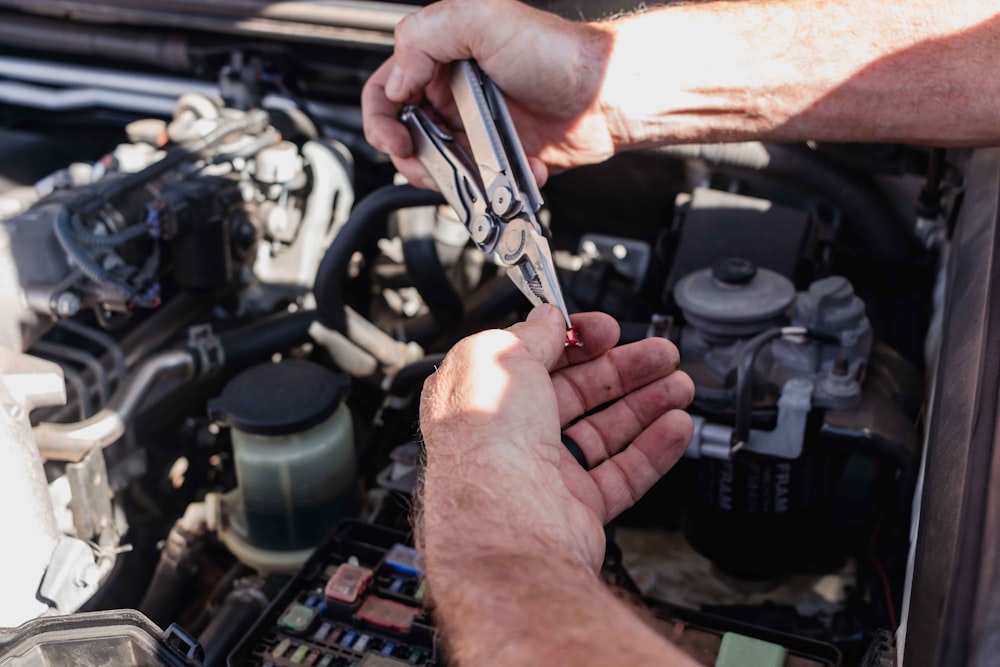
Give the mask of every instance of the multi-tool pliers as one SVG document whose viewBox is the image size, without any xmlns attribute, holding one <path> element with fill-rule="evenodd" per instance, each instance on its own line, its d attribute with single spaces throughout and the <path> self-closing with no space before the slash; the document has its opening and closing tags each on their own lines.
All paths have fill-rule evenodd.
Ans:
<svg viewBox="0 0 1000 667">
<path fill-rule="evenodd" d="M 502 94 L 473 60 L 462 60 L 451 65 L 450 85 L 474 159 L 470 159 L 453 137 L 435 125 L 419 107 L 405 106 L 400 117 L 413 138 L 415 155 L 469 231 L 471 238 L 484 253 L 493 254 L 501 265 L 506 267 L 510 278 L 533 304 L 547 303 L 556 306 L 564 316 L 567 329 L 567 345 L 579 345 L 559 284 L 548 241 L 537 217 L 542 200 Z"/>
</svg>

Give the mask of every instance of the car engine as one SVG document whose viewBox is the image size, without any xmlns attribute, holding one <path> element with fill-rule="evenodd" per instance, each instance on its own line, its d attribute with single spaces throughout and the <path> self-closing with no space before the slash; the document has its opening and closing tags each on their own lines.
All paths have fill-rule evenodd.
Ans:
<svg viewBox="0 0 1000 667">
<path fill-rule="evenodd" d="M 359 87 L 385 54 L 387 31 L 338 41 L 333 49 L 231 35 L 212 41 L 194 24 L 184 57 L 160 31 L 161 61 L 121 62 L 127 32 L 108 32 L 104 53 L 38 52 L 16 36 L 0 62 L 0 473 L 2 531 L 11 546 L 0 570 L 0 627 L 21 629 L 0 632 L 0 665 L 59 664 L 61 633 L 119 644 L 125 631 L 161 642 L 143 664 L 340 665 L 446 664 L 423 603 L 419 566 L 408 561 L 407 515 L 420 464 L 417 407 L 421 383 L 461 336 L 522 319 L 530 306 L 495 261 L 479 252 L 440 195 L 402 183 L 387 159 L 365 143 L 360 126 Z M 555 176 L 542 191 L 555 262 L 570 311 L 603 310 L 621 322 L 623 342 L 656 336 L 673 340 L 696 387 L 694 436 L 682 461 L 641 501 L 608 528 L 607 581 L 648 602 L 684 648 L 709 665 L 729 632 L 781 647 L 794 665 L 892 665 L 892 634 L 900 625 L 925 432 L 929 381 L 940 349 L 945 273 L 964 186 L 962 155 L 906 145 L 748 144 L 651 148 Z M 61 20 L 0 1 L 3 15 L 40 31 Z M 122 655 L 105 663 L 80 648 L 72 664 L 128 664 Z M 405 6 L 387 4 L 381 18 L 390 28 Z"/>
</svg>

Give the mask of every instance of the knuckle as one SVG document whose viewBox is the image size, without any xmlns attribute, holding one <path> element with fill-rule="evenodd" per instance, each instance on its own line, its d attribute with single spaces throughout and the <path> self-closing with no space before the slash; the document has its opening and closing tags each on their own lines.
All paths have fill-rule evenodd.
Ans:
<svg viewBox="0 0 1000 667">
<path fill-rule="evenodd" d="M 477 360 L 495 356 L 497 351 L 510 345 L 512 335 L 499 329 L 480 332 L 463 340 L 459 345 L 462 356 L 473 360 Z"/>
<path fill-rule="evenodd" d="M 394 29 L 394 38 L 397 46 L 409 46 L 415 35 L 419 32 L 418 27 L 421 21 L 420 14 L 420 10 L 407 15 L 401 20 L 397 24 Z"/>
</svg>

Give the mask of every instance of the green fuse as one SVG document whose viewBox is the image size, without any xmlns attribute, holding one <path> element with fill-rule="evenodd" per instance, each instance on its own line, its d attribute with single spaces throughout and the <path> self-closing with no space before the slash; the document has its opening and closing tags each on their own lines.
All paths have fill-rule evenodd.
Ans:
<svg viewBox="0 0 1000 667">
<path fill-rule="evenodd" d="M 409 662 L 412 664 L 416 664 L 422 660 L 423 656 L 422 652 L 418 649 L 414 649 L 411 653 L 409 657 Z"/>
<path fill-rule="evenodd" d="M 292 655 L 289 659 L 292 663 L 298 664 L 302 664 L 309 652 L 309 647 L 306 645 L 301 645 Z"/>
<path fill-rule="evenodd" d="M 714 667 L 782 667 L 785 661 L 786 649 L 779 645 L 734 633 L 726 632 L 723 637 Z"/>
<path fill-rule="evenodd" d="M 425 584 L 422 580 L 419 586 L 413 596 L 414 600 L 421 602 L 423 601 L 426 593 L 426 588 Z"/>
<path fill-rule="evenodd" d="M 316 667 L 329 667 L 334 659 L 334 656 L 330 654 L 326 654 L 321 658 Z"/>
<path fill-rule="evenodd" d="M 316 616 L 316 611 L 308 606 L 297 603 L 292 603 L 284 613 L 279 622 L 284 628 L 292 632 L 300 633 L 306 631 L 312 623 Z"/>
</svg>

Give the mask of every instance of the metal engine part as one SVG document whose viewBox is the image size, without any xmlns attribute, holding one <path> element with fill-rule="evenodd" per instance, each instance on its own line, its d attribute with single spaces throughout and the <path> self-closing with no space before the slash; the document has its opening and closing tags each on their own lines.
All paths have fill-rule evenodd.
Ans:
<svg viewBox="0 0 1000 667">
<path fill-rule="evenodd" d="M 59 367 L 55 364 L 0 348 L 0 485 L 9 509 L 3 513 L 2 529 L 15 541 L 0 575 L 0 587 L 4 592 L 0 607 L 0 626 L 13 626 L 46 613 L 72 613 L 94 594 L 115 563 L 119 535 L 110 515 L 110 496 L 103 459 L 98 455 L 77 469 L 70 483 L 76 482 L 76 502 L 72 505 L 75 537 L 61 534 L 51 494 L 31 431 L 28 414 L 34 408 L 65 402 L 65 387 Z"/>
<path fill-rule="evenodd" d="M 705 404 L 717 405 L 720 411 L 741 407 L 737 398 L 738 387 L 730 387 L 739 376 L 741 364 L 752 374 L 757 404 L 769 402 L 778 408 L 774 429 L 754 429 L 744 447 L 748 451 L 791 460 L 801 455 L 806 416 L 814 408 L 849 410 L 858 405 L 873 338 L 863 304 L 847 280 L 836 275 L 813 282 L 806 291 L 796 294 L 791 281 L 775 272 L 759 269 L 746 260 L 731 258 L 682 278 L 675 287 L 675 298 L 689 325 L 680 334 L 679 344 L 684 369 L 691 374 Z M 733 428 L 698 416 L 694 438 L 687 451 L 688 456 L 731 457 Z M 773 342 L 763 341 L 763 348 L 754 343 L 769 330 L 774 331 Z"/>
<path fill-rule="evenodd" d="M 243 310 L 270 313 L 276 303 L 302 297 L 311 285 L 323 249 L 353 204 L 349 153 L 331 141 L 306 142 L 303 148 L 281 139 L 260 111 L 235 111 L 197 94 L 180 99 L 172 123 L 151 119 L 130 123 L 124 130 L 133 143 L 123 144 L 97 162 L 75 164 L 43 178 L 32 187 L 0 192 L 0 355 L 0 397 L 6 482 L 1 485 L 6 506 L 27 507 L 27 511 L 8 512 L 4 532 L 17 538 L 19 557 L 4 568 L 0 626 L 14 625 L 43 614 L 75 612 L 98 592 L 114 566 L 127 527 L 118 492 L 146 470 L 145 453 L 126 437 L 142 404 L 160 381 L 170 377 L 191 381 L 213 375 L 223 361 L 216 336 L 192 337 L 187 348 L 156 352 L 196 309 L 156 333 L 136 326 L 136 343 L 123 350 L 115 336 L 71 319 L 92 309 L 100 326 L 132 317 L 138 307 L 159 310 L 161 287 L 179 303 L 245 284 Z M 115 460 L 138 453 L 136 464 L 122 464 L 117 481 L 111 481 L 104 450 L 120 441 Z M 65 340 L 67 332 L 109 354 L 104 359 Z M 72 400 L 67 407 L 27 417 L 32 409 L 65 404 L 68 392 Z M 57 364 L 21 352 L 26 351 L 61 362 Z M 49 482 L 43 472 L 43 460 L 49 461 Z M 162 150 L 167 135 L 176 143 Z M 62 319 L 66 326 L 47 334 Z"/>
</svg>

